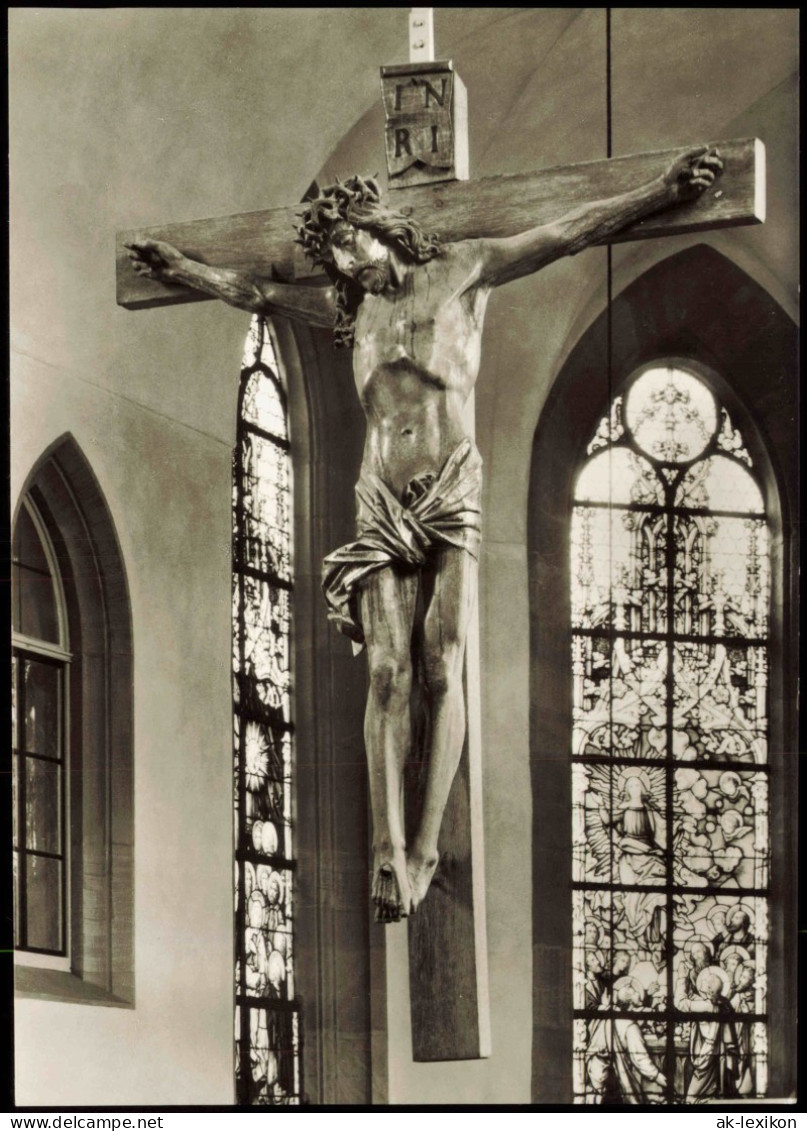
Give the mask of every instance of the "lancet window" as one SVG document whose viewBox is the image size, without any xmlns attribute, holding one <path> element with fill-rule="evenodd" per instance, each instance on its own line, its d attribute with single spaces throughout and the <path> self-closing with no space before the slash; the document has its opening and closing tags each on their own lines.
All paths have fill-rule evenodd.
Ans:
<svg viewBox="0 0 807 1131">
<path fill-rule="evenodd" d="M 240 386 L 233 484 L 233 639 L 236 993 L 235 1020 L 236 1093 L 238 1105 L 289 1106 L 301 1103 L 300 1015 L 294 980 L 294 906 L 293 783 L 294 731 L 292 713 L 292 473 L 286 400 L 267 324 L 257 316 L 252 322 L 246 344 Z"/>
<path fill-rule="evenodd" d="M 688 1104 L 765 1096 L 767 1081 L 766 971 L 769 874 L 768 633 L 770 590 L 769 530 L 763 498 L 751 458 L 725 407 L 699 373 L 682 365 L 661 362 L 642 368 L 601 421 L 576 480 L 571 528 L 573 884 L 574 1101 L 589 1104 Z"/>
</svg>

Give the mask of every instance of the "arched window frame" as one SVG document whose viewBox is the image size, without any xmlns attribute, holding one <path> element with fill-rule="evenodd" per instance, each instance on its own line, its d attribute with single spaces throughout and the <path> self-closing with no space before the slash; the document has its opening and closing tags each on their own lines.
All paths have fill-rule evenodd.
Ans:
<svg viewBox="0 0 807 1131">
<path fill-rule="evenodd" d="M 65 622 L 63 644 L 69 640 L 70 663 L 64 668 L 70 703 L 66 740 L 69 744 L 71 767 L 65 824 L 69 865 L 69 940 L 65 962 L 44 964 L 28 951 L 18 953 L 15 963 L 15 991 L 23 996 L 85 1004 L 125 1007 L 134 1005 L 134 852 L 133 673 L 131 608 L 123 559 L 110 509 L 93 471 L 73 436 L 65 433 L 45 451 L 25 481 L 15 513 L 30 502 L 34 506 L 53 555 L 55 575 L 59 577 Z"/>
<path fill-rule="evenodd" d="M 774 299 L 727 256 L 707 244 L 694 244 L 649 267 L 613 299 L 610 315 L 613 325 L 611 386 L 603 360 L 608 351 L 608 314 L 603 310 L 568 353 L 543 406 L 534 437 L 528 524 L 531 643 L 531 773 L 533 789 L 533 1100 L 537 1103 L 572 1103 L 572 930 L 568 910 L 571 874 L 569 747 L 572 723 L 569 651 L 569 544 L 573 473 L 613 396 L 637 367 L 660 356 L 685 357 L 714 376 L 714 389 L 744 437 L 760 479 L 771 530 L 770 716 L 772 763 L 783 767 L 772 779 L 771 859 L 777 880 L 771 895 L 769 963 L 770 1097 L 794 1096 L 796 1071 L 796 838 L 798 609 L 798 338 L 796 325 Z"/>
</svg>

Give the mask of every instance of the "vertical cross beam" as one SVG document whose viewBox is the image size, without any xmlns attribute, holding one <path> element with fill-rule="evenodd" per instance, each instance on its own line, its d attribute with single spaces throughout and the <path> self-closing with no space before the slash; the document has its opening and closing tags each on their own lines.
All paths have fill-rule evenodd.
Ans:
<svg viewBox="0 0 807 1131">
<path fill-rule="evenodd" d="M 412 1054 L 416 1063 L 487 1058 L 491 1055 L 490 1013 L 489 1008 L 482 794 L 482 764 L 479 608 L 476 602 L 468 626 L 463 682 L 467 724 L 462 753 L 443 816 L 438 845 L 440 861 L 427 896 L 408 923 L 409 976 Z M 413 732 L 413 762 L 407 767 L 405 787 L 408 843 L 418 822 L 425 767 L 422 762 L 425 724 L 424 704 L 416 702 Z M 467 434 L 475 436 L 475 400 L 472 392 L 464 412 Z"/>
<path fill-rule="evenodd" d="M 408 922 L 408 944 L 412 1055 L 415 1063 L 487 1058 L 491 1053 L 482 814 L 482 795 L 479 628 L 477 608 L 469 623 L 463 683 L 468 727 L 460 761 L 443 817 L 438 844 L 440 863 L 426 898 Z M 416 726 L 415 762 L 407 767 L 406 786 L 408 835 L 417 822 L 424 768 L 417 761 L 423 754 Z"/>
<path fill-rule="evenodd" d="M 409 59 L 410 63 L 434 61 L 433 9 L 429 7 L 412 7 L 409 13 Z"/>
</svg>

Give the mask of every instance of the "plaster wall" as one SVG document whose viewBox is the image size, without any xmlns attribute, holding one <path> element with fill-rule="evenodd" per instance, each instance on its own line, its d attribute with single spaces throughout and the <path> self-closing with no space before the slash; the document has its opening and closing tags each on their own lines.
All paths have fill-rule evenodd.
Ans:
<svg viewBox="0 0 807 1131">
<path fill-rule="evenodd" d="M 98 477 L 118 531 L 130 587 L 134 628 L 136 1002 L 133 1011 L 20 999 L 15 1009 L 18 1104 L 224 1104 L 232 1102 L 229 481 L 238 367 L 248 316 L 212 302 L 132 314 L 114 306 L 114 230 L 247 210 L 299 199 L 312 178 L 383 169 L 377 65 L 406 58 L 405 25 L 397 9 L 17 9 L 10 13 L 11 165 L 12 505 L 41 450 L 71 430 Z M 476 403 L 477 440 L 485 461 L 485 534 L 480 595 L 486 873 L 493 1053 L 489 1061 L 425 1065 L 410 1060 L 405 933 L 387 929 L 387 1012 L 390 1103 L 529 1103 L 532 1026 L 532 812 L 529 770 L 529 624 L 526 536 L 527 494 L 533 433 L 549 389 L 568 352 L 605 302 L 605 252 L 595 250 L 503 289 L 491 298 Z M 756 133 L 769 147 L 769 220 L 763 228 L 706 236 L 787 306 L 795 308 L 795 11 L 787 9 L 617 9 L 614 13 L 614 152 L 618 153 Z M 470 92 L 471 171 L 476 176 L 600 158 L 606 153 L 603 9 L 437 9 L 437 57 L 452 57 Z M 681 237 L 615 250 L 615 290 L 689 241 Z"/>
</svg>

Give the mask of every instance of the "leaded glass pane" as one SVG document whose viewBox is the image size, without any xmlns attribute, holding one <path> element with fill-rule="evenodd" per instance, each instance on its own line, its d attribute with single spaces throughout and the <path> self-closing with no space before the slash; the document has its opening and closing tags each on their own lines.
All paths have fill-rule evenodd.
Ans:
<svg viewBox="0 0 807 1131">
<path fill-rule="evenodd" d="M 285 403 L 283 395 L 277 380 L 270 377 L 265 369 L 250 379 L 245 388 L 242 409 L 242 418 L 245 423 L 253 424 L 276 437 L 284 440 L 288 438 Z"/>
<path fill-rule="evenodd" d="M 241 495 L 241 541 L 240 548 L 242 564 L 286 581 L 290 580 L 290 546 L 288 534 L 290 524 L 289 464 L 288 452 L 274 442 L 259 435 L 247 433 L 241 439 L 242 490 Z"/>
<path fill-rule="evenodd" d="M 643 372 L 600 423 L 578 477 L 571 526 L 571 581 L 573 717 L 572 749 L 574 1102 L 600 1105 L 699 1103 L 764 1096 L 767 1083 L 766 974 L 769 867 L 768 666 L 766 639 L 771 582 L 769 536 L 761 492 L 740 434 L 706 385 L 692 373 L 660 365 Z"/>
<path fill-rule="evenodd" d="M 668 524 L 665 514 L 637 509 L 608 508 L 579 505 L 575 508 L 571 531 L 572 559 L 576 567 L 572 595 L 572 622 L 574 627 L 591 629 L 612 624 L 624 631 L 665 632 L 667 625 L 666 557 Z"/>
<path fill-rule="evenodd" d="M 740 432 L 734 427 L 728 412 L 724 407 L 721 411 L 721 428 L 717 440 L 718 448 L 729 453 L 750 467 L 754 464 L 751 457 L 745 447 Z"/>
<path fill-rule="evenodd" d="M 46 554 L 34 522 L 27 508 L 24 504 L 20 510 L 14 526 L 12 550 L 12 626 L 14 630 L 30 637 L 54 643 L 60 643 L 58 607 L 54 582 Z"/>
<path fill-rule="evenodd" d="M 578 501 L 620 504 L 661 504 L 663 500 L 662 490 L 651 464 L 628 447 L 608 448 L 592 457 L 584 466 L 578 478 L 575 490 L 575 497 Z"/>
<path fill-rule="evenodd" d="M 615 637 L 613 641 L 604 636 L 577 635 L 572 640 L 573 696 L 573 753 L 577 755 L 610 754 L 621 757 L 658 759 L 665 756 L 668 743 L 666 701 L 667 651 L 659 641 Z"/>
<path fill-rule="evenodd" d="M 727 1011 L 717 1019 L 703 1019 L 680 1023 L 675 1026 L 675 1094 L 678 1101 L 689 1105 L 713 1104 L 722 1099 L 738 1101 L 764 1097 L 767 1087 L 767 1038 L 765 1024 L 739 1021 L 732 1012 Z M 720 997 L 719 1006 L 725 1010 L 725 997 Z"/>
<path fill-rule="evenodd" d="M 292 486 L 285 400 L 265 323 L 254 318 L 245 348 L 233 485 L 233 650 L 236 967 L 235 1041 L 238 1103 L 270 1107 L 301 1103 L 299 1016 L 294 983 L 292 812 L 293 739 L 291 689 Z"/>
<path fill-rule="evenodd" d="M 237 623 L 241 626 L 242 637 L 236 664 L 242 707 L 249 710 L 271 712 L 289 723 L 291 714 L 290 693 L 291 680 L 290 663 L 290 592 L 270 580 L 242 575 L 235 593 Z"/>
<path fill-rule="evenodd" d="M 667 895 L 663 892 L 580 890 L 573 893 L 573 929 L 574 1005 L 576 1009 L 601 1011 L 616 1008 L 639 1009 L 654 1013 L 665 1009 L 667 1002 L 667 966 L 665 955 L 667 912 Z M 629 979 L 635 1001 L 630 1005 L 616 1000 Z"/>
<path fill-rule="evenodd" d="M 63 950 L 62 921 L 62 892 L 63 874 L 62 863 L 59 859 L 28 854 L 26 858 L 26 944 L 28 948 L 58 952 Z"/>
<path fill-rule="evenodd" d="M 666 1038 L 664 1022 L 604 1017 L 577 1024 L 575 1034 L 575 1102 L 609 1106 L 658 1105 L 666 1102 L 664 1069 Z M 617 995 L 627 1003 L 632 1003 L 638 994 L 626 979 Z"/>
<path fill-rule="evenodd" d="M 12 777 L 11 781 L 12 791 L 12 837 L 14 848 L 18 846 L 19 825 L 18 816 L 18 779 L 20 755 L 14 753 L 12 756 Z"/>
<path fill-rule="evenodd" d="M 750 472 L 738 462 L 724 455 L 716 455 L 700 462 L 687 472 L 677 493 L 676 504 L 681 507 L 708 508 L 717 511 L 723 511 L 760 514 L 764 512 L 764 505 L 760 489 Z"/>
<path fill-rule="evenodd" d="M 728 647 L 722 643 L 706 644 L 681 643 L 673 647 L 673 670 L 677 691 L 673 712 L 673 727 L 681 737 L 676 756 L 685 761 L 764 763 L 767 759 L 767 661 L 765 649 L 745 646 Z"/>
<path fill-rule="evenodd" d="M 674 872 L 676 883 L 690 887 L 711 886 L 715 887 L 766 888 L 768 881 L 768 782 L 766 774 L 729 770 L 710 770 L 688 767 L 675 769 L 673 802 L 674 822 Z"/>
<path fill-rule="evenodd" d="M 246 862 L 244 878 L 245 914 L 246 926 L 244 936 L 245 976 L 244 992 L 250 996 L 291 1000 L 294 996 L 292 916 L 292 874 L 289 870 L 280 871 L 267 864 L 253 864 Z"/>
<path fill-rule="evenodd" d="M 12 854 L 13 883 L 14 931 L 14 946 L 19 948 L 22 944 L 22 919 L 20 903 L 21 886 L 20 883 L 20 869 L 19 854 L 16 848 Z"/>
<path fill-rule="evenodd" d="M 687 894 L 674 897 L 673 924 L 673 960 L 676 1008 L 688 1012 L 704 993 L 702 982 L 706 977 L 703 971 L 710 970 L 723 981 L 722 994 L 732 1001 L 735 1011 L 759 1014 L 765 1013 L 767 994 L 766 969 L 767 947 L 767 904 L 763 898 L 735 894 L 729 895 L 708 893 L 703 895 Z"/>
<path fill-rule="evenodd" d="M 22 737 L 23 747 L 29 752 L 56 758 L 60 756 L 60 678 L 61 670 L 58 666 L 25 659 L 23 666 L 25 704 L 24 733 Z"/>
<path fill-rule="evenodd" d="M 247 1033 L 239 1040 L 247 1055 L 241 1054 L 241 1063 L 246 1067 L 243 1076 L 246 1081 L 244 1102 L 254 1106 L 297 1106 L 300 1102 L 299 1054 L 300 1050 L 298 1014 L 292 1012 L 252 1008 L 246 1011 Z"/>
<path fill-rule="evenodd" d="M 61 790 L 61 769 L 59 764 L 36 758 L 26 757 L 25 805 L 26 813 L 26 849 L 60 854 L 62 841 L 60 796 Z"/>
<path fill-rule="evenodd" d="M 714 436 L 718 421 L 717 407 L 713 396 L 703 383 L 693 375 L 672 367 L 648 369 L 632 386 L 625 401 L 625 419 L 639 449 L 660 461 L 682 463 L 701 456 Z"/>
</svg>

